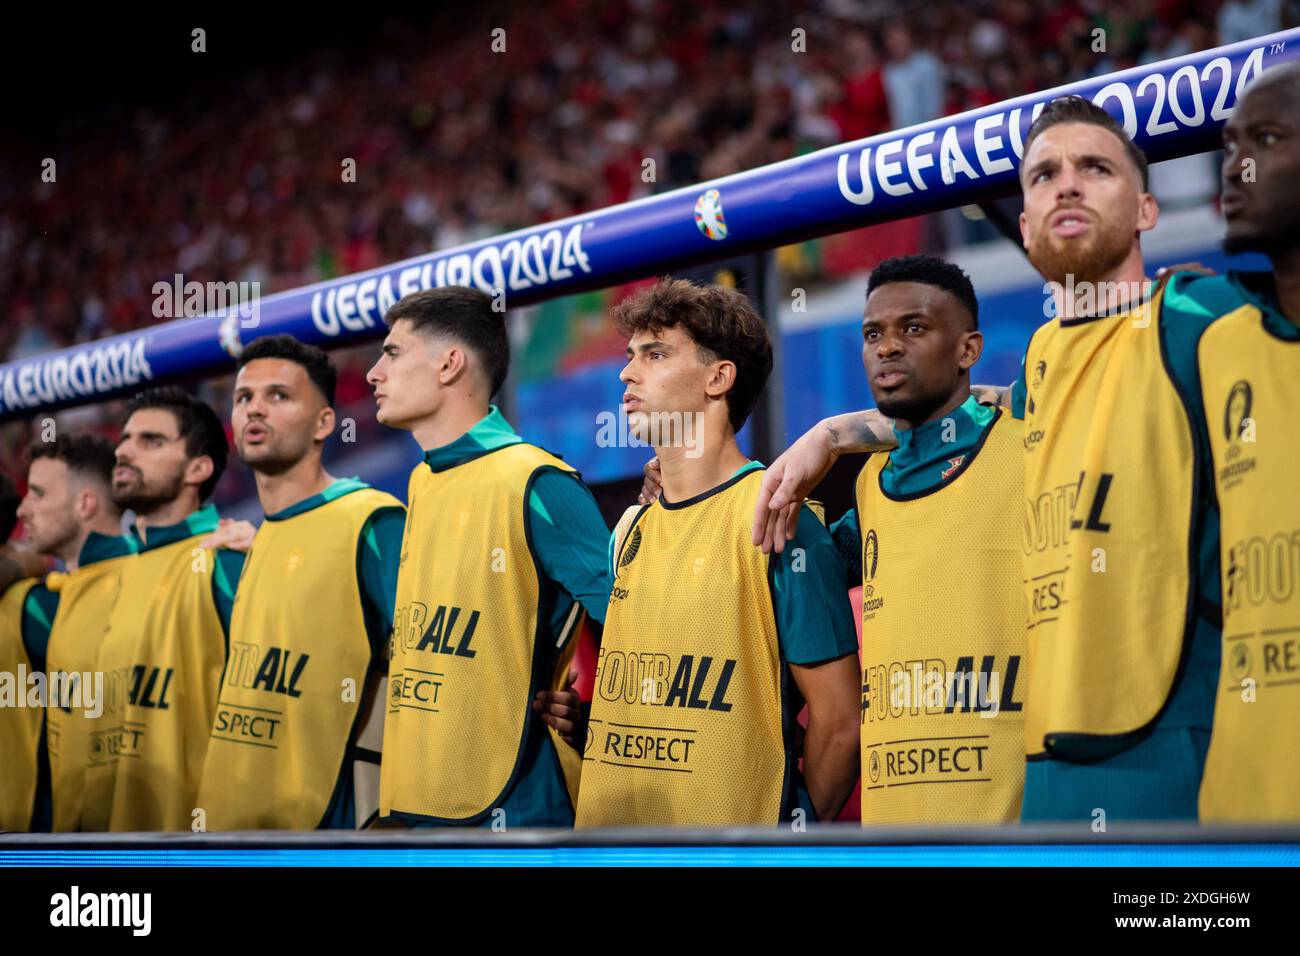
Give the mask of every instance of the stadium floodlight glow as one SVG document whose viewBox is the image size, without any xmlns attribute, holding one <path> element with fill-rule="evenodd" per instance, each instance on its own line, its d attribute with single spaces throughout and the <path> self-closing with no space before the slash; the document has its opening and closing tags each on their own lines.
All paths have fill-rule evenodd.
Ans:
<svg viewBox="0 0 1300 956">
<path fill-rule="evenodd" d="M 383 314 L 396 298 L 417 290 L 450 284 L 476 286 L 515 307 L 850 229 L 1013 194 L 1024 138 L 1034 118 L 1049 101 L 1068 94 L 1086 97 L 1112 113 L 1153 162 L 1206 151 L 1218 146 L 1221 128 L 1248 82 L 1272 65 L 1300 58 L 1300 28 L 1051 89 L 594 212 L 524 229 L 260 299 L 254 322 L 237 309 L 169 322 L 122 335 L 0 365 L 0 421 L 128 394 L 149 385 L 228 372 L 242 344 L 264 334 L 286 333 L 326 348 L 357 344 L 384 335 Z"/>
</svg>

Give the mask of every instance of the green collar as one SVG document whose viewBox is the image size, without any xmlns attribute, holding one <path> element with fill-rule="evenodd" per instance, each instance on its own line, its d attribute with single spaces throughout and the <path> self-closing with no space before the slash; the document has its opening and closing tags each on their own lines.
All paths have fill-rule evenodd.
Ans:
<svg viewBox="0 0 1300 956">
<path fill-rule="evenodd" d="M 353 492 L 371 487 L 357 477 L 337 478 L 322 491 L 301 500 L 273 514 L 265 515 L 265 521 L 281 521 L 311 510 Z"/>
<path fill-rule="evenodd" d="M 908 459 L 927 456 L 933 451 L 943 452 L 951 447 L 957 439 L 952 433 L 954 429 L 958 436 L 968 432 L 972 429 L 978 431 L 988 424 L 994 413 L 993 408 L 979 404 L 973 393 L 948 416 L 908 429 L 900 429 L 894 424 L 893 431 L 899 445 L 891 455 L 891 460 L 901 464 Z M 953 419 L 949 435 L 945 436 L 945 421 L 949 418 Z"/>
<path fill-rule="evenodd" d="M 728 480 L 734 479 L 748 471 L 764 468 L 762 462 L 755 460 L 751 460 L 744 465 L 742 465 Z"/>
<path fill-rule="evenodd" d="M 896 495 L 911 494 L 941 485 L 979 444 L 983 433 L 995 415 L 994 408 L 980 404 L 972 394 L 949 415 L 911 429 L 893 427 L 899 446 L 890 452 L 882 478 L 882 484 L 887 493 Z"/>
<path fill-rule="evenodd" d="M 214 504 L 206 504 L 190 514 L 180 522 L 170 525 L 149 527 L 146 532 L 147 541 L 142 537 L 138 528 L 133 526 L 131 534 L 140 552 L 146 552 L 200 534 L 215 532 L 219 525 L 219 516 Z"/>
<path fill-rule="evenodd" d="M 1277 298 L 1273 272 L 1245 272 L 1233 270 L 1228 272 L 1228 279 L 1244 300 L 1261 311 L 1263 324 L 1268 331 L 1279 338 L 1291 341 L 1300 341 L 1300 325 L 1290 321 L 1281 311 Z"/>
<path fill-rule="evenodd" d="M 424 452 L 423 459 L 432 471 L 439 472 L 459 465 L 506 446 L 522 442 L 522 439 L 506 420 L 497 407 L 492 404 L 487 415 L 470 428 L 467 432 L 452 442 Z"/>
<path fill-rule="evenodd" d="M 136 553 L 138 549 L 135 538 L 125 535 L 115 536 L 105 535 L 91 531 L 83 545 L 78 558 L 78 567 L 84 567 L 101 561 Z"/>
</svg>

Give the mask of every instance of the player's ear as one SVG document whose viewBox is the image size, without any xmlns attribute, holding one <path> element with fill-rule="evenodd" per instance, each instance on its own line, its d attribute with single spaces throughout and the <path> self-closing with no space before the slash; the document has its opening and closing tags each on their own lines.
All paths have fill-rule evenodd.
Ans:
<svg viewBox="0 0 1300 956">
<path fill-rule="evenodd" d="M 210 478 L 215 468 L 212 458 L 206 455 L 201 455 L 192 459 L 187 463 L 184 475 L 185 484 L 200 486 Z"/>
<path fill-rule="evenodd" d="M 1022 239 L 1022 244 L 1027 250 L 1029 247 L 1029 235 L 1027 225 L 1027 218 L 1023 210 L 1019 216 L 1019 226 Z"/>
<path fill-rule="evenodd" d="M 90 522 L 98 513 L 101 501 L 100 494 L 94 489 L 87 487 L 82 487 L 76 491 L 73 502 L 73 512 L 79 522 Z"/>
<path fill-rule="evenodd" d="M 728 360 L 719 360 L 713 364 L 713 369 L 706 385 L 706 394 L 714 398 L 723 396 L 735 385 L 737 371 L 735 364 Z"/>
<path fill-rule="evenodd" d="M 977 363 L 982 355 L 983 345 L 983 337 L 981 332 L 977 330 L 970 330 L 963 333 L 960 340 L 960 349 L 958 363 L 960 368 L 967 371 Z"/>
<path fill-rule="evenodd" d="M 333 408 L 327 405 L 320 410 L 315 431 L 313 436 L 316 441 L 324 441 L 334 431 L 336 424 L 336 414 Z"/>
<path fill-rule="evenodd" d="M 466 350 L 456 345 L 450 345 L 438 359 L 438 369 L 437 373 L 439 383 L 444 386 L 452 384 L 464 374 L 468 366 L 468 358 Z"/>
<path fill-rule="evenodd" d="M 1158 202 L 1153 195 L 1147 192 L 1142 192 L 1139 197 L 1139 210 L 1137 227 L 1139 232 L 1147 231 L 1155 227 L 1158 220 L 1159 212 Z"/>
</svg>

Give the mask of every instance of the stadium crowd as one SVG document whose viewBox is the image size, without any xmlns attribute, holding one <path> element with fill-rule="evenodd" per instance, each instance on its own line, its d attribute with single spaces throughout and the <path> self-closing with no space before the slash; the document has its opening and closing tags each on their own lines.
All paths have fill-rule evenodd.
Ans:
<svg viewBox="0 0 1300 956">
<path fill-rule="evenodd" d="M 0 158 L 0 355 L 10 360 L 153 324 L 152 283 L 180 274 L 197 281 L 258 281 L 263 295 L 504 231 L 589 210 L 1083 78 L 1273 31 L 1294 19 L 1280 0 L 1193 3 L 1189 0 L 985 0 L 905 4 L 837 0 L 745 6 L 708 0 L 571 1 L 512 12 L 504 19 L 506 54 L 487 53 L 491 24 L 471 25 L 462 12 L 428 30 L 386 34 L 372 56 L 346 62 L 328 51 L 185 94 L 176 108 L 106 112 L 39 147 L 59 160 L 57 183 L 43 183 L 24 167 L 21 150 Z M 342 354 L 339 401 L 364 397 L 366 356 Z M 29 438 L 26 425 L 15 425 L 0 437 L 0 467 L 21 475 L 15 456 Z M 119 409 L 79 412 L 78 425 L 117 419 Z M 343 159 L 356 160 L 356 182 L 343 182 Z M 656 162 L 654 183 L 641 181 L 644 158 Z M 1106 31 L 1105 55 L 1094 51 L 1096 28 Z"/>
</svg>

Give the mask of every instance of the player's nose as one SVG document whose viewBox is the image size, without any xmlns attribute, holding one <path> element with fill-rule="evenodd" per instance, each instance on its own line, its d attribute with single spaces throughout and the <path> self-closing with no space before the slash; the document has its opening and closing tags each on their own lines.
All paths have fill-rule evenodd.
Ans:
<svg viewBox="0 0 1300 956">
<path fill-rule="evenodd" d="M 904 351 L 902 340 L 898 337 L 887 334 L 883 334 L 876 345 L 876 352 L 879 358 L 895 357 Z"/>
<path fill-rule="evenodd" d="M 1235 185 L 1241 183 L 1243 172 L 1246 167 L 1246 158 L 1240 150 L 1233 149 L 1226 152 L 1221 169 L 1221 177 L 1224 184 L 1231 184 Z"/>
<path fill-rule="evenodd" d="M 1057 174 L 1056 183 L 1056 195 L 1058 199 L 1077 198 L 1081 195 L 1080 181 L 1072 167 L 1068 165 Z"/>
</svg>

